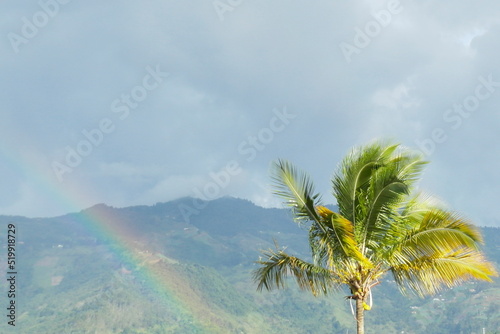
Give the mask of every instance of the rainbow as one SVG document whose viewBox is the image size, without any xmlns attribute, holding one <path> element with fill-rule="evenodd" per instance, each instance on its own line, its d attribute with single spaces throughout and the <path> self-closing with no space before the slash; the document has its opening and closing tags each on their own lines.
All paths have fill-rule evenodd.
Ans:
<svg viewBox="0 0 500 334">
<path fill-rule="evenodd" d="M 43 191 L 46 197 L 58 203 L 67 212 L 80 212 L 79 221 L 93 236 L 100 240 L 108 240 L 107 245 L 120 262 L 133 271 L 135 276 L 145 283 L 143 284 L 167 305 L 174 315 L 187 320 L 202 332 L 207 328 L 214 328 L 210 323 L 216 315 L 207 315 L 205 310 L 201 309 L 199 304 L 204 302 L 197 296 L 189 296 L 192 298 L 185 298 L 186 292 L 190 290 L 187 284 L 175 270 L 167 270 L 168 266 L 162 265 L 160 257 L 155 256 L 143 247 L 138 245 L 134 238 L 136 234 L 113 214 L 111 210 L 80 210 L 89 206 L 91 196 L 87 195 L 91 192 L 71 181 L 69 177 L 63 184 L 58 181 L 50 168 L 50 163 L 38 153 L 31 151 L 20 151 L 15 156 L 0 143 L 0 154 L 8 166 L 25 175 L 27 183 Z M 22 145 L 26 147 L 37 147 L 31 146 Z M 47 166 L 44 170 L 41 166 Z"/>
</svg>

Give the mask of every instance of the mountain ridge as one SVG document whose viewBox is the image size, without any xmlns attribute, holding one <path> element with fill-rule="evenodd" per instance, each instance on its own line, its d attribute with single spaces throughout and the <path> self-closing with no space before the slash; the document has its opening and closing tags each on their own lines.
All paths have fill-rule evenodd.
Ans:
<svg viewBox="0 0 500 334">
<path fill-rule="evenodd" d="M 331 297 L 315 298 L 298 290 L 292 280 L 286 290 L 258 293 L 251 274 L 261 249 L 274 248 L 274 241 L 287 248 L 287 252 L 308 258 L 307 229 L 294 224 L 290 210 L 260 207 L 249 201 L 232 198 L 223 198 L 203 203 L 204 207 L 186 223 L 179 211 L 179 204 L 192 204 L 192 197 L 169 202 L 121 208 L 98 204 L 76 213 L 50 218 L 33 218 L 0 216 L 0 224 L 14 223 L 20 231 L 18 253 L 21 274 L 19 303 L 25 311 L 18 315 L 20 333 L 61 333 L 313 333 L 345 332 L 355 327 L 349 307 L 343 296 L 348 293 L 341 291 Z M 367 333 L 393 333 L 403 330 L 407 333 L 471 333 L 480 325 L 489 328 L 500 327 L 500 285 L 497 279 L 493 284 L 472 282 L 445 292 L 434 298 L 420 299 L 402 296 L 388 276 L 375 292 L 374 308 L 367 315 Z M 500 229 L 484 227 L 483 231 L 486 255 L 498 263 L 500 259 Z M 148 274 L 172 289 L 174 304 L 162 299 L 148 283 Z M 6 240 L 5 231 L 0 230 L 0 240 Z M 467 319 L 467 323 L 460 322 L 458 315 Z M 5 274 L 5 269 L 0 264 L 0 271 Z M 182 310 L 175 308 L 183 303 Z M 4 289 L 7 282 L 0 282 Z M 139 316 L 126 316 L 133 313 Z"/>
</svg>

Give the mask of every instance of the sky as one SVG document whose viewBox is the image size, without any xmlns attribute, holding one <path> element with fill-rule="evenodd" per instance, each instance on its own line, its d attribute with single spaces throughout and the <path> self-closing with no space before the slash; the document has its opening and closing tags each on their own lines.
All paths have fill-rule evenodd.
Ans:
<svg viewBox="0 0 500 334">
<path fill-rule="evenodd" d="M 151 205 L 187 196 L 209 199 L 225 196 L 244 198 L 263 206 L 279 206 L 279 200 L 271 192 L 269 170 L 272 161 L 283 157 L 309 173 L 326 202 L 335 201 L 330 194 L 331 178 L 343 156 L 352 148 L 381 137 L 422 152 L 429 161 L 418 189 L 435 196 L 479 225 L 500 226 L 500 176 L 500 65 L 497 58 L 500 47 L 500 2 L 490 0 L 479 3 L 472 1 L 295 1 L 231 0 L 209 1 L 97 1 L 42 0 L 0 2 L 0 214 L 39 217 L 60 215 L 103 203 L 112 206 Z"/>
</svg>

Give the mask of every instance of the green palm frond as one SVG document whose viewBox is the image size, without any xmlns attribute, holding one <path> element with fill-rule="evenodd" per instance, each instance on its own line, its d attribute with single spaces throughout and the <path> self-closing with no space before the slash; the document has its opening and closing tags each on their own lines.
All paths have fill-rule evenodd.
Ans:
<svg viewBox="0 0 500 334">
<path fill-rule="evenodd" d="M 364 221 L 363 246 L 370 243 L 372 239 L 377 239 L 386 234 L 391 228 L 399 212 L 402 203 L 406 201 L 413 187 L 414 182 L 422 172 L 423 167 L 426 163 L 420 155 L 416 155 L 407 151 L 401 151 L 384 164 L 385 165 L 373 172 L 370 182 L 369 190 L 367 194 L 367 215 Z M 377 235 L 372 238 L 372 233 Z"/>
<path fill-rule="evenodd" d="M 437 199 L 429 195 L 424 194 L 420 192 L 409 197 L 399 210 L 401 219 L 404 219 L 410 228 L 420 225 L 423 218 L 428 212 L 434 209 L 442 207 L 442 206 Z"/>
<path fill-rule="evenodd" d="M 391 269 L 398 284 L 403 287 L 408 286 L 420 295 L 433 294 L 443 287 L 450 287 L 470 279 L 475 279 L 491 281 L 491 276 L 497 274 L 494 268 L 482 255 L 478 250 L 478 245 L 482 242 L 482 238 L 477 227 L 454 213 L 438 209 L 429 209 L 425 214 L 419 213 L 422 217 L 418 226 L 408 232 L 407 236 L 397 244 L 389 260 L 392 265 Z"/>
<path fill-rule="evenodd" d="M 370 263 L 361 253 L 354 237 L 353 225 L 350 221 L 320 205 L 319 205 L 319 195 L 314 195 L 314 187 L 307 174 L 298 170 L 291 164 L 282 160 L 278 160 L 274 166 L 273 180 L 275 184 L 276 194 L 285 199 L 285 204 L 291 206 L 293 210 L 295 220 L 300 223 L 309 222 L 309 239 L 314 263 L 318 265 L 325 265 L 331 269 L 338 266 L 337 263 L 343 263 L 348 258 L 354 258 L 365 264 Z"/>
<path fill-rule="evenodd" d="M 401 290 L 404 292 L 409 288 L 420 296 L 431 295 L 435 294 L 445 287 L 452 287 L 462 283 L 471 279 L 475 279 L 487 281 L 492 281 L 491 276 L 497 276 L 498 274 L 492 264 L 487 261 L 480 252 L 466 249 L 462 249 L 446 254 L 435 254 L 415 259 L 410 263 L 391 268 L 394 277 Z"/>
<path fill-rule="evenodd" d="M 397 261 L 403 261 L 409 263 L 423 256 L 427 256 L 439 253 L 447 254 L 456 250 L 466 248 L 472 250 L 477 250 L 479 245 L 483 241 L 479 231 L 475 226 L 454 213 L 437 209 L 432 209 L 425 214 L 417 227 L 412 230 L 408 230 L 406 237 L 396 244 L 392 256 Z"/>
<path fill-rule="evenodd" d="M 285 200 L 285 204 L 291 207 L 297 222 L 312 221 L 318 221 L 319 217 L 315 210 L 315 206 L 319 204 L 320 200 L 319 195 L 314 193 L 314 186 L 308 175 L 301 171 L 300 171 L 288 162 L 283 160 L 279 160 L 273 164 L 272 179 L 274 181 L 275 189 L 274 193 Z"/>
<path fill-rule="evenodd" d="M 393 212 L 388 214 L 389 218 L 385 220 L 386 224 L 382 227 L 378 227 L 379 231 L 378 235 L 373 237 L 378 243 L 378 244 L 383 246 L 378 248 L 382 258 L 387 254 L 384 255 L 385 251 L 392 249 L 396 245 L 402 242 L 410 237 L 411 233 L 415 233 L 420 227 L 425 216 L 431 211 L 440 206 L 439 205 L 438 201 L 433 197 L 420 193 L 418 193 L 408 198 L 398 206 L 395 206 Z"/>
<path fill-rule="evenodd" d="M 323 206 L 316 207 L 317 212 L 320 217 L 320 222 L 323 228 L 318 228 L 316 224 L 310 227 L 310 242 L 318 246 L 313 250 L 313 256 L 317 255 L 314 250 L 320 249 L 325 251 L 320 253 L 323 260 L 331 269 L 337 265 L 335 263 L 346 259 L 351 258 L 370 267 L 370 262 L 361 252 L 358 243 L 355 238 L 353 224 L 347 219 Z"/>
<path fill-rule="evenodd" d="M 422 173 L 424 168 L 428 163 L 428 161 L 425 161 L 423 155 L 414 153 L 408 150 L 407 149 L 401 159 L 402 161 L 397 165 L 401 165 L 400 166 L 398 174 L 398 178 L 403 181 L 408 185 L 412 185 L 418 181 Z"/>
<path fill-rule="evenodd" d="M 262 266 L 254 271 L 253 279 L 258 285 L 258 290 L 266 289 L 271 290 L 275 288 L 282 288 L 286 287 L 286 280 L 289 275 L 292 275 L 301 289 L 311 291 L 314 295 L 323 294 L 327 294 L 330 290 L 338 288 L 337 277 L 330 271 L 320 266 L 317 266 L 293 256 L 288 255 L 282 250 L 268 250 L 262 252 L 264 259 L 256 262 Z"/>
<path fill-rule="evenodd" d="M 367 189 L 373 171 L 381 167 L 391 154 L 397 149 L 398 145 L 393 145 L 386 147 L 376 143 L 366 147 L 354 149 L 341 163 L 339 172 L 336 173 L 332 181 L 333 185 L 333 195 L 337 200 L 340 214 L 356 224 L 357 220 L 358 207 L 359 199 L 358 192 Z"/>
<path fill-rule="evenodd" d="M 477 243 L 482 243 L 483 241 L 481 234 L 478 228 L 457 214 L 449 211 L 438 209 L 433 209 L 428 211 L 426 215 L 423 218 L 417 232 L 422 232 L 431 229 L 439 229 L 454 230 L 458 231 L 462 233 L 468 237 L 473 241 Z"/>
</svg>

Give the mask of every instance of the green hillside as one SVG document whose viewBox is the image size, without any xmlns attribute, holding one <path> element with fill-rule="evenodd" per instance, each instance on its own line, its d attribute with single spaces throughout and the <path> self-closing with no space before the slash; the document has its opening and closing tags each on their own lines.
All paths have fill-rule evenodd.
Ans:
<svg viewBox="0 0 500 334">
<path fill-rule="evenodd" d="M 184 199 L 150 206 L 119 208 L 98 205 L 84 211 L 59 217 L 34 219 L 0 216 L 2 227 L 12 222 L 17 228 L 17 309 L 15 330 L 4 321 L 0 326 L 1 333 L 276 333 L 354 333 L 354 321 L 348 301 L 343 298 L 348 293 L 341 291 L 335 296 L 316 298 L 297 290 L 292 281 L 288 290 L 258 293 L 250 277 L 261 248 L 274 247 L 273 239 L 293 254 L 304 256 L 308 253 L 306 231 L 295 225 L 286 210 L 260 208 L 245 200 L 225 198 L 206 203 L 186 220 L 179 207 L 192 206 L 193 198 Z M 483 333 L 500 332 L 500 283 L 498 279 L 492 284 L 472 282 L 427 299 L 402 296 L 387 276 L 385 281 L 374 289 L 374 307 L 366 316 L 367 333 Z M 490 260 L 500 263 L 500 228 L 483 228 L 486 243 L 485 251 Z M 0 270 L 7 276 L 6 247 L 0 254 Z M 7 296 L 8 281 L 2 280 L 2 295 Z M 6 240 L 7 227 L 0 230 L 0 240 Z M 91 224 L 88 217 L 100 217 Z"/>
</svg>

